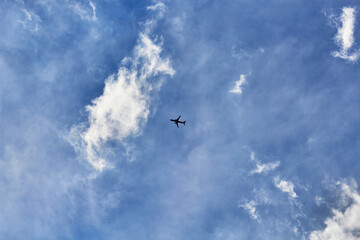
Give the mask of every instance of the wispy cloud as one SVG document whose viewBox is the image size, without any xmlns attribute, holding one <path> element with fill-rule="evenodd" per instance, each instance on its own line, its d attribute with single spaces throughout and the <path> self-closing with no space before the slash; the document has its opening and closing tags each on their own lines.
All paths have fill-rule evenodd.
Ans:
<svg viewBox="0 0 360 240">
<path fill-rule="evenodd" d="M 335 41 L 341 50 L 332 52 L 333 57 L 338 57 L 347 60 L 351 62 L 356 62 L 360 55 L 360 50 L 356 50 L 350 51 L 354 43 L 354 33 L 355 19 L 356 9 L 351 7 L 343 7 L 341 16 L 337 18 L 332 15 L 329 16 L 330 21 L 337 27 L 337 33 L 335 37 Z"/>
<path fill-rule="evenodd" d="M 262 164 L 260 160 L 256 159 L 255 154 L 256 153 L 252 152 L 250 154 L 250 160 L 256 162 L 256 169 L 252 170 L 250 173 L 250 175 L 256 174 L 265 173 L 272 170 L 276 169 L 279 165 L 280 167 L 280 161 L 266 163 Z"/>
<path fill-rule="evenodd" d="M 147 10 L 158 11 L 162 12 L 163 13 L 165 12 L 166 8 L 165 4 L 163 2 L 159 1 L 160 2 L 156 2 L 155 5 L 148 6 L 147 9 Z"/>
<path fill-rule="evenodd" d="M 250 173 L 251 175 L 254 174 L 266 173 L 266 172 L 276 169 L 280 164 L 280 162 L 278 161 L 274 162 L 272 162 L 264 164 L 258 163 L 257 164 L 257 168 L 251 171 Z"/>
<path fill-rule="evenodd" d="M 263 189 L 253 189 L 254 199 L 249 201 L 247 200 L 239 202 L 238 206 L 240 209 L 240 207 L 247 211 L 252 219 L 256 220 L 259 222 L 261 222 L 260 215 L 258 211 L 257 206 L 259 206 L 265 204 L 271 204 L 271 200 L 267 191 Z"/>
<path fill-rule="evenodd" d="M 352 240 L 359 239 L 360 219 L 360 196 L 356 189 L 357 188 L 352 187 L 345 183 L 341 183 L 341 198 L 346 198 L 351 203 L 346 206 L 345 211 L 341 211 L 337 209 L 332 209 L 333 217 L 327 218 L 324 222 L 326 226 L 323 230 L 317 230 L 310 233 L 309 240 L 321 240 L 326 239 L 330 240 L 341 239 L 347 239 Z"/>
<path fill-rule="evenodd" d="M 154 29 L 156 25 L 158 20 L 164 17 L 165 11 L 166 13 L 166 8 L 165 4 L 161 1 L 156 1 L 155 4 L 147 7 L 147 10 L 152 11 L 156 14 L 151 18 L 145 21 L 144 25 L 145 27 L 144 34 L 150 34 L 150 32 Z"/>
<path fill-rule="evenodd" d="M 89 114 L 88 122 L 72 127 L 70 135 L 70 141 L 79 152 L 83 154 L 90 164 L 97 170 L 101 171 L 105 168 L 113 167 L 102 156 L 106 149 L 106 142 L 110 140 L 116 140 L 121 141 L 129 136 L 139 134 L 148 117 L 151 100 L 150 93 L 160 87 L 162 82 L 159 78 L 153 78 L 162 75 L 168 75 L 172 76 L 175 72 L 171 66 L 169 59 L 160 57 L 162 50 L 161 43 L 155 43 L 146 33 L 140 33 L 137 46 L 136 46 L 132 57 L 125 58 L 122 62 L 117 74 L 112 75 L 106 79 L 103 94 L 97 98 L 93 100 L 91 105 L 86 106 L 86 109 Z M 146 28 L 145 32 L 150 31 Z M 150 77 L 152 81 L 148 81 Z"/>
<path fill-rule="evenodd" d="M 96 6 L 90 1 L 89 3 L 92 9 L 93 16 L 92 17 L 92 18 L 94 21 L 97 20 L 96 13 Z"/>
<path fill-rule="evenodd" d="M 253 200 L 250 201 L 244 204 L 239 204 L 238 207 L 241 207 L 247 211 L 251 217 L 252 218 L 256 220 L 258 220 L 259 217 L 256 210 L 256 206 L 259 204 Z"/>
<path fill-rule="evenodd" d="M 243 85 L 247 83 L 246 80 L 245 75 L 241 74 L 240 77 L 241 78 L 237 81 L 236 82 L 234 88 L 229 91 L 229 92 L 237 94 L 242 94 L 243 90 Z"/>
<path fill-rule="evenodd" d="M 282 180 L 278 177 L 275 177 L 273 180 L 276 187 L 280 189 L 283 192 L 288 193 L 291 198 L 296 198 L 297 196 L 297 195 L 294 191 L 294 186 L 292 182 L 288 181 Z"/>
<path fill-rule="evenodd" d="M 84 6 L 79 3 L 74 3 L 76 4 L 71 5 L 71 9 L 77 14 L 79 15 L 81 19 L 83 19 L 91 21 L 96 21 L 97 19 L 96 12 L 96 8 L 95 4 L 90 1 L 89 2 L 89 6 Z"/>
<path fill-rule="evenodd" d="M 33 33 L 38 33 L 39 31 L 41 19 L 40 18 L 38 15 L 24 8 L 22 10 L 23 14 L 24 12 L 24 17 L 22 20 L 18 20 L 19 23 L 26 29 Z"/>
</svg>

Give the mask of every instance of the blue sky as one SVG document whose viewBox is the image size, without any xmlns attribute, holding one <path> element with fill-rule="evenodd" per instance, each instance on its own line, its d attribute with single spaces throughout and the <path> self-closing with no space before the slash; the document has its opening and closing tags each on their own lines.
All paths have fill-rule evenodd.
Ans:
<svg viewBox="0 0 360 240">
<path fill-rule="evenodd" d="M 360 4 L 356 1 L 303 1 L 299 0 L 155 1 L 95 0 L 91 1 L 5 0 L 0 3 L 0 239 L 212 239 L 307 239 L 311 240 L 360 239 L 360 197 L 358 188 L 360 173 L 360 81 L 359 61 L 360 53 Z M 187 125 L 178 128 L 168 120 L 181 114 Z"/>
</svg>

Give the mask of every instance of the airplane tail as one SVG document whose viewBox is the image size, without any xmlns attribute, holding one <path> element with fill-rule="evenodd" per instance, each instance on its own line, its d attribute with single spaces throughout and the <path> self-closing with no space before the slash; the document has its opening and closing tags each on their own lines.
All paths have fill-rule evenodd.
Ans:
<svg viewBox="0 0 360 240">
<path fill-rule="evenodd" d="M 184 124 L 185 126 L 186 121 L 185 119 Z"/>
</svg>

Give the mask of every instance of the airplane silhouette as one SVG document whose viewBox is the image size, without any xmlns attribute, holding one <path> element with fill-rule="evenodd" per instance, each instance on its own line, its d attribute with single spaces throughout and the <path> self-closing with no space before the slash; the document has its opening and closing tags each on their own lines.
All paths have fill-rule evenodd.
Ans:
<svg viewBox="0 0 360 240">
<path fill-rule="evenodd" d="M 177 126 L 179 129 L 179 124 L 178 126 L 179 123 L 184 124 L 185 127 L 186 119 L 185 121 L 181 121 L 179 120 L 181 116 L 181 115 L 176 119 L 170 119 L 170 121 L 174 122 Z"/>
</svg>

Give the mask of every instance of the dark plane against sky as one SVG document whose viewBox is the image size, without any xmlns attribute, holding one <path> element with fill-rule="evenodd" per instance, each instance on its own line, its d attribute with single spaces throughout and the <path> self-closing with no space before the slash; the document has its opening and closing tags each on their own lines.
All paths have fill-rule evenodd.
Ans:
<svg viewBox="0 0 360 240">
<path fill-rule="evenodd" d="M 181 116 L 181 115 L 176 119 L 170 119 L 170 121 L 173 121 L 177 126 L 179 129 L 179 125 L 177 124 L 181 123 L 184 124 L 185 127 L 186 119 L 185 121 L 181 121 L 179 120 Z"/>
</svg>

